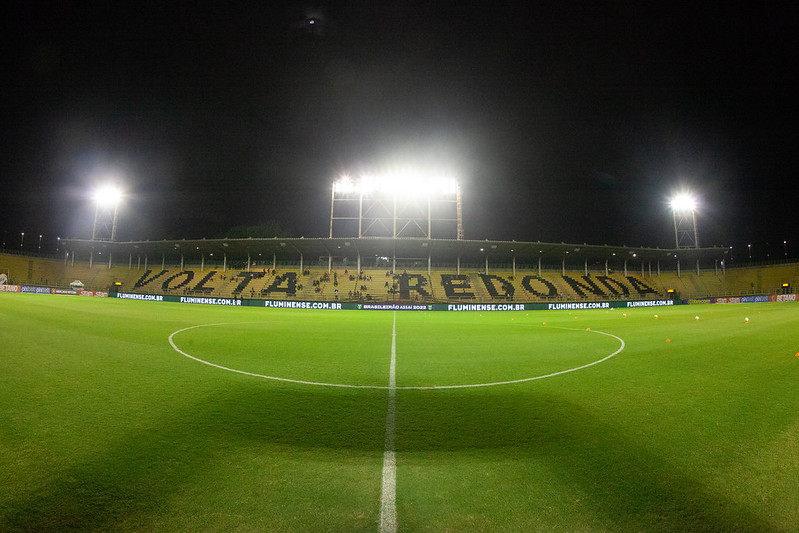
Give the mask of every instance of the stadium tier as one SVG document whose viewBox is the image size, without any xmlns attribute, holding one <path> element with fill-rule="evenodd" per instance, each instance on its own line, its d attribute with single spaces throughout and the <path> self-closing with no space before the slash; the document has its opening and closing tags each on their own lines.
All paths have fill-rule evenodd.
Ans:
<svg viewBox="0 0 799 533">
<path fill-rule="evenodd" d="M 777 294 L 799 283 L 799 266 L 794 264 L 728 269 L 723 273 L 714 270 L 650 273 L 588 272 L 577 270 L 498 270 L 487 273 L 472 269 L 458 271 L 448 268 L 427 270 L 413 269 L 393 271 L 389 268 L 364 268 L 359 272 L 351 267 L 323 268 L 316 266 L 311 268 L 258 266 L 231 268 L 227 266 L 162 266 L 92 264 L 0 253 L 0 273 L 5 274 L 9 284 L 30 285 L 66 289 L 77 282 L 88 290 L 116 291 L 149 294 L 164 294 L 281 300 L 390 302 L 394 301 L 463 302 L 513 301 L 518 302 L 613 300 L 628 299 L 692 299 L 759 294 Z"/>
</svg>

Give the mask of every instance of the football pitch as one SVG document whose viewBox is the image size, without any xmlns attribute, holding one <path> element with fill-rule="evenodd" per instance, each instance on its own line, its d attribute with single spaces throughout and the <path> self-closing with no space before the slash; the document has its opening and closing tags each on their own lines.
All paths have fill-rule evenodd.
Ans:
<svg viewBox="0 0 799 533">
<path fill-rule="evenodd" d="M 795 303 L 707 305 L 580 311 L 462 312 L 321 311 L 217 307 L 95 298 L 0 293 L 0 530 L 5 531 L 715 531 L 795 531 L 799 529 L 799 311 Z"/>
</svg>

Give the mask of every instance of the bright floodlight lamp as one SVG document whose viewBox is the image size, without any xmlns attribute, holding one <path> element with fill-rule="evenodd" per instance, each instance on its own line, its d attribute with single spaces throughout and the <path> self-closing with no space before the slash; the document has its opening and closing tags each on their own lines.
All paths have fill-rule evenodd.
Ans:
<svg viewBox="0 0 799 533">
<path fill-rule="evenodd" d="M 353 231 L 349 236 L 365 237 L 370 236 L 414 237 L 432 238 L 434 224 L 440 229 L 441 225 L 456 228 L 453 237 L 463 239 L 461 216 L 461 192 L 456 180 L 447 176 L 416 171 L 412 169 L 396 169 L 380 175 L 364 175 L 355 180 L 346 174 L 332 184 L 330 238 L 334 235 L 334 221 L 347 225 L 357 223 L 357 232 Z M 450 215 L 440 214 L 450 209 L 440 204 L 450 204 L 456 207 Z"/>
<path fill-rule="evenodd" d="M 108 206 L 112 207 L 117 205 L 121 199 L 122 195 L 121 191 L 117 186 L 108 184 L 110 185 L 105 185 L 95 190 L 93 194 L 93 198 L 98 205 Z"/>
<path fill-rule="evenodd" d="M 356 185 L 350 178 L 350 177 L 345 175 L 341 177 L 338 181 L 334 182 L 333 187 L 334 192 L 347 193 L 352 193 L 356 191 Z"/>
<path fill-rule="evenodd" d="M 691 195 L 686 193 L 682 193 L 675 196 L 671 201 L 671 206 L 673 211 L 677 211 L 682 212 L 688 211 L 689 212 L 694 210 L 696 206 L 696 202 L 695 198 Z"/>
<path fill-rule="evenodd" d="M 98 219 L 101 211 L 112 211 L 112 219 L 110 241 L 116 240 L 116 232 L 118 217 L 118 208 L 123 195 L 121 189 L 114 185 L 109 184 L 96 189 L 92 195 L 95 205 L 95 212 L 92 233 L 92 240 L 96 240 Z"/>
<path fill-rule="evenodd" d="M 338 193 L 371 196 L 391 196 L 414 197 L 442 196 L 455 195 L 458 189 L 457 181 L 452 178 L 399 173 L 378 177 L 365 175 L 356 181 L 346 175 L 333 183 L 333 192 Z"/>
<path fill-rule="evenodd" d="M 696 210 L 698 205 L 694 196 L 688 193 L 680 193 L 673 197 L 670 203 L 673 215 L 675 235 L 675 240 L 676 248 L 699 248 L 698 235 L 696 221 Z"/>
</svg>

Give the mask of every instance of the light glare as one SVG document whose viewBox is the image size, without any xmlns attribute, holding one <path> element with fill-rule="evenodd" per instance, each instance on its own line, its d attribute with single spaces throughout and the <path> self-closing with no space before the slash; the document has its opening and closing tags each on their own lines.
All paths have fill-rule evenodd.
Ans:
<svg viewBox="0 0 799 533">
<path fill-rule="evenodd" d="M 107 206 L 114 206 L 118 204 L 122 197 L 122 192 L 120 188 L 114 185 L 105 185 L 95 190 L 93 194 L 93 199 L 98 205 Z"/>
<path fill-rule="evenodd" d="M 344 176 L 333 184 L 333 192 L 345 194 L 356 194 L 366 196 L 383 196 L 420 197 L 453 195 L 457 193 L 458 185 L 456 180 L 449 177 L 434 175 L 427 175 L 407 172 L 399 172 L 377 177 L 365 175 L 355 182 L 348 176 Z"/>
<path fill-rule="evenodd" d="M 671 206 L 674 211 L 681 212 L 689 212 L 695 210 L 697 204 L 695 198 L 691 194 L 685 193 L 680 193 L 674 197 L 671 201 Z"/>
</svg>

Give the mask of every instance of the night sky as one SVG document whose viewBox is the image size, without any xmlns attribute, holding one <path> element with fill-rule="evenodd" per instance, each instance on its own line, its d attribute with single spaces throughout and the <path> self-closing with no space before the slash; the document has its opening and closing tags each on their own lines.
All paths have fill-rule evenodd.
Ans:
<svg viewBox="0 0 799 533">
<path fill-rule="evenodd" d="M 111 177 L 128 191 L 120 216 L 118 240 L 222 237 L 234 226 L 278 223 L 287 236 L 326 237 L 329 230 L 330 184 L 342 172 L 376 171 L 398 162 L 451 168 L 463 186 L 465 238 L 672 247 L 675 239 L 667 198 L 688 187 L 701 199 L 698 223 L 700 244 L 743 247 L 752 242 L 755 256 L 799 255 L 797 98 L 799 13 L 793 2 L 443 2 L 50 2 L 23 2 L 4 8 L 2 19 L 0 221 L 5 247 L 19 249 L 20 232 L 26 232 L 25 249 L 34 251 L 41 233 L 45 252 L 54 249 L 55 237 L 89 238 L 94 208 L 87 191 Z"/>
</svg>

